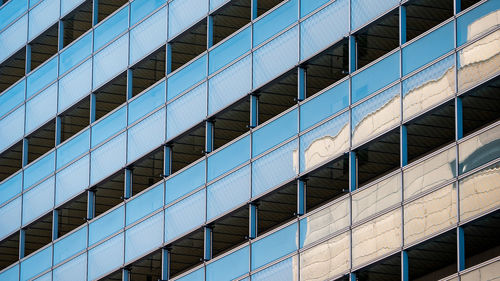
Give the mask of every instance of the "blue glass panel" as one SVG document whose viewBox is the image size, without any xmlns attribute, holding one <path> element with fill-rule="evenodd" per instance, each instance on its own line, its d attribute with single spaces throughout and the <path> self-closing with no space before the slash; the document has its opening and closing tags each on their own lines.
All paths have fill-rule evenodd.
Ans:
<svg viewBox="0 0 500 281">
<path fill-rule="evenodd" d="M 209 110 L 208 114 L 210 115 L 223 108 L 224 108 L 240 99 L 250 92 L 252 87 L 252 75 L 251 56 L 247 56 L 216 75 L 209 80 Z"/>
<path fill-rule="evenodd" d="M 205 217 L 206 195 L 205 190 L 202 190 L 186 198 L 165 210 L 165 241 L 169 241 L 201 225 L 205 222 Z"/>
<path fill-rule="evenodd" d="M 28 0 L 29 2 L 29 8 L 31 8 L 35 6 L 37 4 L 43 0 Z"/>
<path fill-rule="evenodd" d="M 109 212 L 93 221 L 89 225 L 89 246 L 90 246 L 119 231 L 124 227 L 124 221 L 125 209 L 123 205 Z"/>
<path fill-rule="evenodd" d="M 93 60 L 89 59 L 66 75 L 59 80 L 59 91 L 58 108 L 59 112 L 62 112 L 81 99 L 91 93 L 92 79 L 92 61 Z"/>
<path fill-rule="evenodd" d="M 210 4 L 210 11 L 211 11 L 221 6 L 225 3 L 231 1 L 229 0 L 209 0 Z"/>
<path fill-rule="evenodd" d="M 18 194 L 22 192 L 22 172 L 20 171 L 14 176 L 5 181 L 0 184 L 0 205 L 6 202 L 17 195 Z"/>
<path fill-rule="evenodd" d="M 46 180 L 27 192 L 23 196 L 23 205 L 22 224 L 25 225 L 29 223 L 52 209 L 54 205 L 54 177 L 50 177 L 50 178 Z"/>
<path fill-rule="evenodd" d="M 305 134 L 300 137 L 300 171 L 303 172 L 329 160 L 336 156 L 347 151 L 349 148 L 349 115 L 347 111 L 331 120 Z"/>
<path fill-rule="evenodd" d="M 165 204 L 168 204 L 181 197 L 185 195 L 199 187 L 205 183 L 205 179 L 206 161 L 200 161 L 200 162 L 192 166 L 178 174 L 170 178 L 166 182 L 166 200 Z"/>
<path fill-rule="evenodd" d="M 356 74 L 352 79 L 352 103 L 356 102 L 389 84 L 399 78 L 399 52 L 397 52 Z"/>
<path fill-rule="evenodd" d="M 352 131 L 352 145 L 363 143 L 362 142 L 391 129 L 400 124 L 401 103 L 400 92 L 400 85 L 398 84 L 384 91 L 369 99 L 352 109 Z"/>
<path fill-rule="evenodd" d="M 199 21 L 202 17 L 206 16 L 208 9 L 208 0 L 176 0 L 169 3 L 169 7 L 168 16 L 168 29 L 169 39 L 174 37 L 193 24 Z"/>
<path fill-rule="evenodd" d="M 13 112 L 6 116 L 0 120 L 0 153 L 22 138 L 24 134 L 24 126 L 25 106 L 21 106 L 21 107 L 17 109 Z"/>
<path fill-rule="evenodd" d="M 303 17 L 321 6 L 328 2 L 328 0 L 319 0 L 315 1 L 301 1 L 300 6 L 300 16 Z"/>
<path fill-rule="evenodd" d="M 351 19 L 351 25 L 353 30 L 357 29 L 366 23 L 385 13 L 390 9 L 399 4 L 399 0 L 387 0 L 383 1 L 377 0 L 351 0 L 351 12 L 352 10 Z"/>
<path fill-rule="evenodd" d="M 90 149 L 90 129 L 87 129 L 65 143 L 57 149 L 57 162 L 56 169 L 60 168 L 82 154 L 86 152 Z"/>
<path fill-rule="evenodd" d="M 42 92 L 26 103 L 26 134 L 28 134 L 36 129 L 57 115 L 57 83 L 53 83 L 50 87 L 46 89 Z"/>
<path fill-rule="evenodd" d="M 208 177 L 207 181 L 210 181 L 220 175 L 241 164 L 250 159 L 250 136 L 246 136 L 212 155 L 208 159 Z"/>
<path fill-rule="evenodd" d="M 130 63 L 133 64 L 154 50 L 155 50 L 166 42 L 166 8 L 163 8 L 152 16 L 130 31 Z M 166 2 L 163 0 L 156 0 L 152 1 L 148 0 L 147 2 L 152 4 L 158 2 Z M 135 0 L 132 4 L 133 6 L 136 2 Z M 136 1 L 139 2 L 146 2 L 144 1 Z"/>
<path fill-rule="evenodd" d="M 176 280 L 177 281 L 204 281 L 205 279 L 205 271 L 203 266 L 202 268 L 201 268 L 186 275 Z"/>
<path fill-rule="evenodd" d="M 97 277 L 101 277 L 113 271 L 118 268 L 123 264 L 124 252 L 124 234 L 122 233 L 92 249 L 88 253 L 88 280 L 100 279 Z"/>
<path fill-rule="evenodd" d="M 21 262 L 20 280 L 27 280 L 46 270 L 50 268 L 52 264 L 52 246 L 49 246 L 26 259 Z"/>
<path fill-rule="evenodd" d="M 94 147 L 113 135 L 117 133 L 126 127 L 126 123 L 127 113 L 126 106 L 122 107 L 111 114 L 107 116 L 92 127 L 91 146 Z"/>
<path fill-rule="evenodd" d="M 89 32 L 84 36 L 67 48 L 60 54 L 60 58 L 59 65 L 60 69 L 59 71 L 61 74 L 64 73 L 74 66 L 81 62 L 86 58 L 92 54 L 92 32 Z"/>
<path fill-rule="evenodd" d="M 3 225 L 0 229 L 0 239 L 2 239 L 14 231 L 18 229 L 21 225 L 21 198 L 20 196 L 6 205 L 0 208 L 0 225 Z"/>
<path fill-rule="evenodd" d="M 248 27 L 237 34 L 227 40 L 209 52 L 209 75 L 239 57 L 251 49 L 251 29 L 252 28 Z"/>
<path fill-rule="evenodd" d="M 402 51 L 402 60 L 403 76 L 430 62 L 450 51 L 454 49 L 454 29 L 453 22 L 450 22 L 422 38 L 405 47 Z"/>
<path fill-rule="evenodd" d="M 498 19 L 495 19 L 498 17 L 500 6 L 500 1 L 487 1 L 487 2 L 464 14 L 457 19 L 457 46 L 461 46 L 465 43 L 474 39 L 498 26 Z"/>
<path fill-rule="evenodd" d="M 109 42 L 114 38 L 123 32 L 128 29 L 128 20 L 129 6 L 127 5 L 107 19 L 94 29 L 94 51 L 98 50 Z"/>
<path fill-rule="evenodd" d="M 250 165 L 248 165 L 232 173 L 212 184 L 207 187 L 207 220 L 213 219 L 213 218 L 238 206 L 247 202 L 250 197 Z"/>
<path fill-rule="evenodd" d="M 29 16 L 25 15 L 10 26 L 0 34 L 0 50 L 3 50 L 0 53 L 0 62 L 2 62 L 6 59 L 10 57 L 13 53 L 25 45 L 27 36 L 27 27 L 28 23 L 27 20 Z"/>
<path fill-rule="evenodd" d="M 19 266 L 18 264 L 0 273 L 0 281 L 15 281 L 19 280 Z"/>
<path fill-rule="evenodd" d="M 86 253 L 81 255 L 74 258 L 68 262 L 53 270 L 53 281 L 63 281 L 67 280 L 78 281 L 86 281 L 87 261 L 87 257 Z"/>
<path fill-rule="evenodd" d="M 60 0 L 44 0 L 38 5 L 29 12 L 29 41 L 36 37 L 46 29 L 59 20 L 59 10 Z"/>
<path fill-rule="evenodd" d="M 139 123 L 130 128 L 128 132 L 128 140 L 127 144 L 128 148 L 127 159 L 129 163 L 141 157 L 161 145 L 165 139 L 165 108 L 162 108 Z"/>
<path fill-rule="evenodd" d="M 128 114 L 128 123 L 129 125 L 133 123 L 145 115 L 157 108 L 161 105 L 165 103 L 165 81 L 163 81 L 146 92 L 142 94 L 129 103 Z"/>
<path fill-rule="evenodd" d="M 61 3 L 61 17 L 63 17 L 84 2 L 86 1 L 84 0 L 62 0 Z"/>
<path fill-rule="evenodd" d="M 89 157 L 87 154 L 86 156 L 65 168 L 56 174 L 56 193 L 55 200 L 57 206 L 62 203 L 80 193 L 84 191 L 89 185 Z"/>
<path fill-rule="evenodd" d="M 252 270 L 256 269 L 270 262 L 286 255 L 298 249 L 297 239 L 298 235 L 298 230 L 297 223 L 295 223 L 286 227 L 252 244 L 252 254 L 251 258 Z"/>
<path fill-rule="evenodd" d="M 126 136 L 124 132 L 92 152 L 91 155 L 91 186 L 103 179 L 112 174 L 120 169 L 125 165 L 126 161 Z"/>
<path fill-rule="evenodd" d="M 207 270 L 206 276 L 208 281 L 228 281 L 233 280 L 249 271 L 249 246 L 246 246 L 214 262 L 209 264 L 206 266 Z"/>
<path fill-rule="evenodd" d="M 297 11 L 298 7 L 298 0 L 290 0 L 279 7 L 259 20 L 254 24 L 253 37 L 253 45 L 254 47 L 259 45 L 280 31 L 284 29 L 290 25 L 298 20 L 298 15 Z"/>
<path fill-rule="evenodd" d="M 56 56 L 33 72 L 30 75 L 27 79 L 27 98 L 31 97 L 34 94 L 41 90 L 48 85 L 57 78 L 58 72 L 57 67 L 58 69 L 58 57 Z"/>
<path fill-rule="evenodd" d="M 50 174 L 54 172 L 55 164 L 55 153 L 51 152 L 42 158 L 37 160 L 36 162 L 31 164 L 28 168 L 25 168 L 24 177 L 24 189 L 28 188 Z"/>
<path fill-rule="evenodd" d="M 271 122 L 260 128 L 253 133 L 252 149 L 252 157 L 254 157 L 297 134 L 297 127 L 298 111 L 299 110 L 295 109 L 289 112 L 277 119 Z"/>
<path fill-rule="evenodd" d="M 293 67 L 298 62 L 298 46 L 297 42 L 298 28 L 294 27 L 260 48 L 254 52 L 253 61 L 253 87 L 256 88 L 283 73 Z"/>
<path fill-rule="evenodd" d="M 281 281 L 296 280 L 296 272 L 298 271 L 297 267 L 297 263 L 292 261 L 295 258 L 290 258 L 269 267 L 252 275 L 252 281 L 268 281 L 266 280 Z"/>
<path fill-rule="evenodd" d="M 28 2 L 25 0 L 11 0 L 6 3 L 3 6 L 0 10 L 0 31 L 4 28 L 9 24 L 15 19 L 24 13 L 28 8 Z"/>
<path fill-rule="evenodd" d="M 305 59 L 326 48 L 336 41 L 338 41 L 348 34 L 349 30 L 349 23 L 348 19 L 349 15 L 349 0 L 337 0 L 301 23 L 301 43 L 300 56 L 301 60 Z M 300 3 L 315 3 L 322 4 L 323 1 L 303 1 Z"/>
<path fill-rule="evenodd" d="M 0 96 L 0 117 L 1 117 L 20 104 L 24 101 L 25 91 L 25 81 L 24 79 L 18 83 L 2 94 Z"/>
<path fill-rule="evenodd" d="M 161 246 L 163 241 L 163 212 L 161 212 L 127 230 L 125 234 L 125 262 L 128 262 Z"/>
<path fill-rule="evenodd" d="M 167 140 L 169 140 L 184 132 L 190 128 L 204 120 L 207 114 L 207 83 L 204 83 L 180 97 L 171 103 L 167 105 Z"/>
<path fill-rule="evenodd" d="M 298 142 L 299 141 L 295 140 L 288 143 L 268 154 L 256 160 L 252 165 L 252 197 L 256 196 L 294 177 L 298 169 L 298 160 L 296 155 Z"/>
<path fill-rule="evenodd" d="M 126 215 L 126 226 L 157 210 L 163 206 L 164 190 L 164 184 L 160 184 L 152 189 L 136 197 L 131 201 L 127 202 L 126 206 L 127 210 Z"/>
<path fill-rule="evenodd" d="M 126 34 L 115 41 L 102 50 L 94 56 L 94 61 L 93 84 L 94 89 L 98 88 L 112 78 L 118 76 L 118 74 L 126 69 L 128 64 L 128 35 Z"/>
<path fill-rule="evenodd" d="M 208 56 L 204 55 L 199 58 L 170 77 L 169 77 L 167 85 L 167 101 L 173 98 L 188 89 L 195 84 L 203 79 L 207 75 L 206 71 L 207 57 Z"/>
<path fill-rule="evenodd" d="M 86 226 L 74 232 L 57 241 L 54 245 L 54 265 L 56 265 L 68 258 L 72 256 L 85 249 L 87 245 L 87 228 Z"/>
<path fill-rule="evenodd" d="M 52 281 L 52 272 L 50 271 L 46 273 L 41 276 L 40 276 L 35 279 L 32 280 L 35 281 Z"/>
<path fill-rule="evenodd" d="M 130 26 L 132 26 L 159 7 L 163 4 L 167 2 L 166 0 L 135 0 L 130 4 L 131 8 L 130 22 L 131 20 Z M 165 13 L 162 17 L 166 17 Z"/>
<path fill-rule="evenodd" d="M 300 110 L 300 131 L 303 131 L 320 121 L 330 116 L 347 107 L 349 103 L 349 81 L 345 81 L 340 84 L 326 91 L 301 105 Z"/>
</svg>

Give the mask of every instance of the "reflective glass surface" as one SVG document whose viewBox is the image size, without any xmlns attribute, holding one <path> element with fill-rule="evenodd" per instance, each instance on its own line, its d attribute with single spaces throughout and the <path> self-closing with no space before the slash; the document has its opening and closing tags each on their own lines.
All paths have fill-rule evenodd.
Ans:
<svg viewBox="0 0 500 281">
<path fill-rule="evenodd" d="M 97 183 L 101 180 L 110 175 L 124 166 L 126 161 L 126 136 L 124 132 L 92 152 L 91 155 L 91 186 Z"/>
<path fill-rule="evenodd" d="M 56 56 L 32 72 L 30 74 L 27 79 L 27 91 L 26 95 L 28 99 L 30 97 L 44 88 L 57 78 L 58 72 L 58 57 Z"/>
<path fill-rule="evenodd" d="M 66 142 L 57 149 L 57 162 L 56 169 L 60 168 L 82 154 L 86 152 L 90 149 L 90 129 L 87 129 L 68 141 Z"/>
<path fill-rule="evenodd" d="M 29 167 L 25 168 L 23 185 L 24 189 L 26 189 L 44 178 L 53 172 L 55 167 L 55 153 L 51 152 L 42 158 L 31 164 Z"/>
<path fill-rule="evenodd" d="M 57 112 L 57 84 L 55 83 L 33 98 L 26 103 L 26 126 L 25 128 L 26 134 L 30 133 L 55 116 Z"/>
<path fill-rule="evenodd" d="M 466 273 L 460 277 L 460 281 L 483 281 L 494 280 L 498 278 L 499 277 L 498 272 L 500 272 L 500 261 L 496 261 L 494 262 L 479 268 Z"/>
<path fill-rule="evenodd" d="M 146 55 L 166 42 L 166 8 L 163 8 L 147 19 L 130 31 L 130 63 L 133 64 Z M 139 12 L 146 12 L 142 10 L 154 7 L 153 5 L 161 4 L 161 2 L 167 2 L 164 0 L 159 0 L 147 1 L 141 0 L 143 1 L 135 1 L 131 3 L 132 8 L 132 12 L 140 7 L 141 11 Z M 137 2 L 144 2 L 144 4 L 137 4 Z M 132 22 L 135 19 L 131 18 Z"/>
<path fill-rule="evenodd" d="M 478 37 L 495 28 L 500 24 L 499 18 L 500 12 L 500 2 L 496 1 L 486 1 L 485 3 L 470 11 L 460 16 L 457 20 L 457 45 L 459 46 Z"/>
<path fill-rule="evenodd" d="M 120 232 L 120 234 L 92 249 L 88 251 L 88 280 L 93 280 L 105 275 L 113 271 L 119 267 L 123 264 L 124 252 L 124 234 Z"/>
<path fill-rule="evenodd" d="M 92 126 L 91 145 L 93 148 L 108 138 L 117 133 L 126 127 L 127 109 L 125 105 L 119 109 L 109 115 L 108 115 Z"/>
<path fill-rule="evenodd" d="M 321 6 L 326 3 L 330 1 L 327 0 L 321 0 L 317 1 L 301 1 L 300 6 L 300 16 L 302 17 L 308 14 Z"/>
<path fill-rule="evenodd" d="M 370 21 L 385 13 L 385 12 L 399 4 L 399 0 L 387 0 L 383 1 L 375 0 L 351 0 L 351 26 L 353 30 L 357 29 L 365 24 Z"/>
<path fill-rule="evenodd" d="M 12 0 L 5 3 L 0 10 L 0 30 L 1 30 L 11 23 L 12 21 L 24 13 L 28 8 L 28 2 L 25 0 Z"/>
<path fill-rule="evenodd" d="M 22 176 L 23 176 L 22 172 L 18 173 L 12 177 L 0 183 L 0 205 L 6 202 L 18 194 L 22 192 Z"/>
<path fill-rule="evenodd" d="M 299 110 L 295 109 L 276 119 L 268 123 L 261 127 L 257 130 L 253 132 L 252 147 L 252 156 L 254 157 L 262 153 L 268 149 L 272 147 L 297 134 L 297 127 L 298 111 Z"/>
<path fill-rule="evenodd" d="M 62 0 L 60 6 L 61 4 L 61 16 L 64 16 L 81 4 L 86 0 Z"/>
<path fill-rule="evenodd" d="M 229 39 L 225 41 L 209 52 L 209 74 L 211 74 L 222 67 L 245 53 L 250 50 L 251 46 L 251 29 L 252 28 L 248 27 L 243 30 Z"/>
<path fill-rule="evenodd" d="M 24 79 L 18 83 L 14 86 L 7 90 L 2 94 L 0 96 L 0 117 L 1 117 L 13 109 L 24 101 L 25 91 L 25 81 Z"/>
<path fill-rule="evenodd" d="M 186 198 L 165 210 L 165 241 L 167 242 L 197 227 L 202 225 L 205 221 L 206 190 L 202 190 Z"/>
<path fill-rule="evenodd" d="M 25 225 L 46 213 L 53 208 L 54 204 L 54 177 L 51 177 L 31 189 L 23 195 L 23 207 L 22 224 Z"/>
<path fill-rule="evenodd" d="M 250 136 L 246 136 L 221 150 L 211 155 L 208 159 L 208 170 L 207 181 L 210 181 L 221 175 L 226 172 L 250 159 Z"/>
<path fill-rule="evenodd" d="M 164 81 L 151 88 L 139 96 L 129 103 L 128 108 L 128 123 L 129 125 L 133 123 L 139 119 L 155 109 L 161 105 L 165 103 L 165 83 Z"/>
<path fill-rule="evenodd" d="M 175 97 L 188 89 L 195 84 L 200 81 L 206 76 L 207 72 L 207 67 L 206 69 L 207 61 L 207 55 L 203 55 L 203 56 L 194 61 L 190 64 L 186 66 L 168 78 L 167 87 L 167 101 Z"/>
<path fill-rule="evenodd" d="M 16 265 L 0 273 L 0 280 L 3 281 L 15 281 L 19 280 L 19 264 L 16 264 Z"/>
<path fill-rule="evenodd" d="M 22 106 L 17 109 L 11 113 L 0 120 L 0 151 L 3 151 L 22 138 L 24 134 L 24 120 L 25 106 Z"/>
<path fill-rule="evenodd" d="M 296 280 L 296 275 L 298 264 L 296 257 L 291 258 L 287 259 L 269 267 L 252 275 L 251 280 L 254 281 L 266 281 L 268 280 L 279 281 Z"/>
<path fill-rule="evenodd" d="M 123 228 L 124 224 L 125 209 L 123 205 L 119 207 L 92 221 L 89 225 L 89 246 L 90 246 L 119 231 Z"/>
<path fill-rule="evenodd" d="M 92 60 L 90 59 L 85 62 L 60 79 L 58 85 L 59 85 L 59 89 L 58 108 L 59 112 L 62 112 L 81 99 L 89 94 L 92 90 L 91 86 L 92 82 Z"/>
<path fill-rule="evenodd" d="M 78 194 L 82 192 L 88 187 L 89 183 L 89 156 L 87 155 L 77 161 L 66 167 L 60 171 L 56 175 L 56 185 L 55 204 L 58 205 L 73 197 Z"/>
<path fill-rule="evenodd" d="M 87 245 L 87 226 L 81 228 L 59 240 L 54 244 L 54 265 L 56 265 L 68 258 L 85 249 Z"/>
<path fill-rule="evenodd" d="M 22 47 L 27 41 L 27 37 L 28 27 L 27 29 L 28 21 L 28 17 L 29 16 L 25 15 L 10 26 L 2 32 L 0 34 L 0 49 L 3 50 L 0 54 L 0 62 L 2 62 L 8 58 L 16 51 Z"/>
<path fill-rule="evenodd" d="M 50 268 L 52 263 L 52 245 L 42 250 L 37 252 L 21 262 L 20 279 L 24 281 L 34 277 L 38 274 Z"/>
<path fill-rule="evenodd" d="M 209 1 L 203 0 L 177 0 L 170 2 L 169 6 L 168 17 L 168 29 L 169 39 L 174 37 L 193 24 L 197 22 L 204 16 L 205 16 L 208 10 L 208 5 Z M 193 9 L 194 6 L 197 9 Z"/>
<path fill-rule="evenodd" d="M 249 271 L 249 254 L 250 256 L 249 246 L 244 247 L 222 258 L 207 265 L 206 280 L 209 281 L 228 281 L 233 280 Z"/>
<path fill-rule="evenodd" d="M 299 0 L 289 0 L 271 12 L 263 17 L 253 25 L 253 45 L 254 47 L 259 45 L 266 40 L 270 38 L 275 34 L 284 29 L 298 19 L 297 9 Z"/>
<path fill-rule="evenodd" d="M 130 3 L 131 10 L 130 21 L 130 26 L 132 26 L 159 7 L 163 4 L 167 2 L 166 0 L 137 0 Z M 164 18 L 167 15 L 163 15 Z"/>
<path fill-rule="evenodd" d="M 185 195 L 199 187 L 205 183 L 206 161 L 201 161 L 196 164 L 177 174 L 169 178 L 166 182 L 166 195 L 165 204 L 168 204 L 181 197 Z"/>
<path fill-rule="evenodd" d="M 128 133 L 127 150 L 128 150 L 127 157 L 127 162 L 131 162 L 143 156 L 150 151 L 162 144 L 165 138 L 165 121 L 165 108 L 162 108 L 136 125 L 129 129 Z"/>
<path fill-rule="evenodd" d="M 252 270 L 256 269 L 270 262 L 286 255 L 298 249 L 298 225 L 295 223 L 269 235 L 253 243 L 252 244 L 251 260 Z"/>
<path fill-rule="evenodd" d="M 160 184 L 148 191 L 137 196 L 132 200 L 127 202 L 126 207 L 126 225 L 128 225 L 155 211 L 163 206 L 163 202 L 164 194 L 163 196 L 164 188 L 164 184 Z"/>
<path fill-rule="evenodd" d="M 117 76 L 120 72 L 125 70 L 128 64 L 128 45 L 129 41 L 128 39 L 128 35 L 124 35 L 106 47 L 94 56 L 93 75 L 93 88 L 97 89 L 112 78 Z"/>
<path fill-rule="evenodd" d="M 119 11 L 115 13 L 104 21 L 98 26 L 95 28 L 94 35 L 94 51 L 98 50 L 105 45 L 112 39 L 117 36 L 128 28 L 129 6 L 127 5 Z"/>
<path fill-rule="evenodd" d="M 21 226 L 21 203 L 22 199 L 23 198 L 19 197 L 5 205 L 0 208 L 0 224 L 3 226 L 0 229 L 0 238 L 3 238 L 10 234 Z"/>
<path fill-rule="evenodd" d="M 500 156 L 500 125 L 498 125 L 486 131 L 459 144 L 459 173 L 462 174 L 489 162 Z"/>
<path fill-rule="evenodd" d="M 86 281 L 87 261 L 87 254 L 83 254 L 76 257 L 64 264 L 57 268 L 53 270 L 53 281 L 62 281 L 66 280 L 81 281 Z"/>
<path fill-rule="evenodd" d="M 205 268 L 203 267 L 190 273 L 176 280 L 181 281 L 201 281 L 205 280 Z"/>
<path fill-rule="evenodd" d="M 92 52 L 92 33 L 91 31 L 63 51 L 60 55 L 59 67 L 59 71 L 61 74 L 66 72 L 71 68 L 79 63 L 89 56 Z"/>
<path fill-rule="evenodd" d="M 163 239 L 163 211 L 129 229 L 125 233 L 125 263 L 144 254 L 162 245 Z"/>
<path fill-rule="evenodd" d="M 60 4 L 60 0 L 44 0 L 38 5 L 32 9 L 29 13 L 29 40 L 31 40 L 48 28 L 53 24 L 56 23 L 59 18 Z"/>
</svg>

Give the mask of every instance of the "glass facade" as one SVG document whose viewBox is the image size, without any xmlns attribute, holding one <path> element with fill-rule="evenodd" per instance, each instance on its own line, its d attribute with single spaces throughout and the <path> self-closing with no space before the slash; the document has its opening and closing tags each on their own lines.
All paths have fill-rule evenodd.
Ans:
<svg viewBox="0 0 500 281">
<path fill-rule="evenodd" d="M 500 274 L 500 0 L 88 0 L 0 0 L 0 281 L 53 280 L 182 280 L 186 281 L 263 280 L 495 280 Z"/>
</svg>

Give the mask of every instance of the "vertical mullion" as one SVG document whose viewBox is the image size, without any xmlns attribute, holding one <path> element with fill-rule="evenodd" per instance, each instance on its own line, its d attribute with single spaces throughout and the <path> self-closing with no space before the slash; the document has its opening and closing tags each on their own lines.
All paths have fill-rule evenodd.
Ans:
<svg viewBox="0 0 500 281">
<path fill-rule="evenodd" d="M 161 275 L 161 279 L 164 281 L 169 280 L 170 270 L 170 264 L 171 260 L 170 251 L 168 248 L 164 248 L 160 251 L 162 251 L 162 262 Z"/>
</svg>

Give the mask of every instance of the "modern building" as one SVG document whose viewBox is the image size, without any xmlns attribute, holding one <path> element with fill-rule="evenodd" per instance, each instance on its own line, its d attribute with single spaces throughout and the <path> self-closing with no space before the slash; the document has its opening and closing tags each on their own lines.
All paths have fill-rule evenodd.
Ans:
<svg viewBox="0 0 500 281">
<path fill-rule="evenodd" d="M 498 280 L 500 269 L 500 0 L 36 0 L 0 0 L 0 280 L 72 280 L 193 281 L 258 280 L 309 281 L 332 280 L 366 281 L 387 280 Z"/>
</svg>

